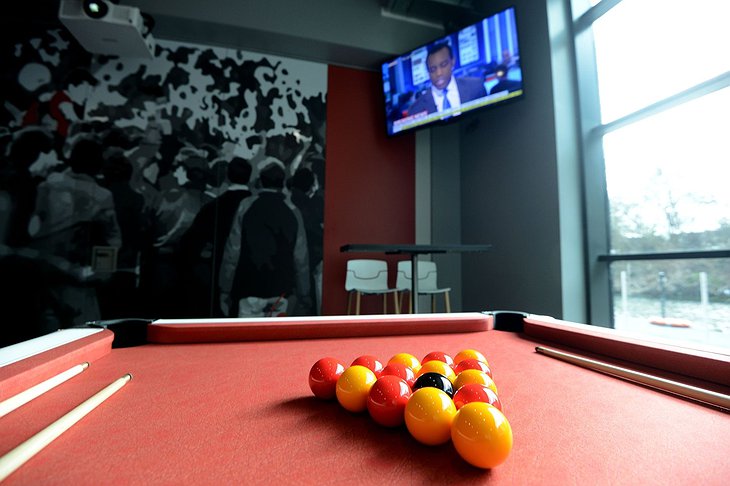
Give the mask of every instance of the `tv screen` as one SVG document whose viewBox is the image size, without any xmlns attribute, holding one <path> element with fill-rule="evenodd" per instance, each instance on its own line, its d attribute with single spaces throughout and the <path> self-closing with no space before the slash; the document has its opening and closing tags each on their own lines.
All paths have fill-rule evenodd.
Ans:
<svg viewBox="0 0 730 486">
<path fill-rule="evenodd" d="M 392 135 L 447 121 L 459 115 L 519 97 L 523 95 L 522 73 L 514 6 L 510 7 L 479 22 L 387 61 L 381 65 L 388 135 Z"/>
</svg>

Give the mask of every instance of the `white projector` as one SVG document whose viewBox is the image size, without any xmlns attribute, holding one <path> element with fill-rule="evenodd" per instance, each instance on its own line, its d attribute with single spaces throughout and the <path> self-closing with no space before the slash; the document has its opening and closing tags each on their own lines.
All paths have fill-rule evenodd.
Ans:
<svg viewBox="0 0 730 486">
<path fill-rule="evenodd" d="M 59 19 L 86 50 L 92 53 L 118 56 L 123 57 L 138 57 L 153 58 L 155 46 L 154 40 L 150 32 L 144 35 L 145 30 L 144 21 L 139 9 L 135 7 L 117 5 L 105 0 L 90 1 L 86 0 L 60 0 Z"/>
</svg>

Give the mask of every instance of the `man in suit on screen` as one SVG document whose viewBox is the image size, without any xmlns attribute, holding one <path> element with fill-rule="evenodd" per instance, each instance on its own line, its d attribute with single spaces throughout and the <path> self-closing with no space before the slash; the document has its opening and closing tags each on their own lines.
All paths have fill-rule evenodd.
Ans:
<svg viewBox="0 0 730 486">
<path fill-rule="evenodd" d="M 429 48 L 426 60 L 426 64 L 431 83 L 431 88 L 422 91 L 408 111 L 409 115 L 425 112 L 430 113 L 440 112 L 459 107 L 466 102 L 487 96 L 483 81 L 479 78 L 463 77 L 457 78 L 453 76 L 453 69 L 455 65 L 455 61 L 452 48 L 448 43 L 437 43 Z"/>
</svg>

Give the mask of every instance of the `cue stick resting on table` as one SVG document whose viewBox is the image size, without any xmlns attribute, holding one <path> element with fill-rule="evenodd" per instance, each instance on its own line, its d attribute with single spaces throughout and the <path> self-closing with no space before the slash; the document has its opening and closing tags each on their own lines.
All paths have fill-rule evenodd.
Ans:
<svg viewBox="0 0 730 486">
<path fill-rule="evenodd" d="M 79 374 L 89 367 L 89 362 L 84 362 L 58 374 L 19 393 L 1 402 L 0 403 L 0 418 L 9 413 L 66 381 L 71 378 Z"/>
<path fill-rule="evenodd" d="M 0 458 L 0 481 L 2 481 L 54 440 L 84 417 L 131 380 L 132 375 L 127 373 L 107 386 L 66 414 Z"/>
<path fill-rule="evenodd" d="M 644 385 L 686 398 L 712 405 L 730 411 L 730 396 L 716 392 L 640 372 L 557 350 L 539 346 L 535 348 L 536 352 L 589 369 Z"/>
</svg>

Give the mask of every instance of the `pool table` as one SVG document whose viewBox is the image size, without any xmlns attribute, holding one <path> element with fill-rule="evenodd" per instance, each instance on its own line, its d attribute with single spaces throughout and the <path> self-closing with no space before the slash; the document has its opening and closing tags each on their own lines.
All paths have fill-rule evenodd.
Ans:
<svg viewBox="0 0 730 486">
<path fill-rule="evenodd" d="M 0 456 L 10 450 L 122 375 L 132 373 L 132 380 L 8 477 L 5 484 L 414 484 L 726 484 L 730 475 L 730 414 L 726 411 L 535 353 L 536 346 L 543 345 L 728 394 L 730 390 L 730 355 L 720 350 L 696 350 L 665 343 L 650 342 L 611 330 L 526 313 L 475 313 L 215 320 L 160 320 L 144 326 L 144 344 L 116 348 L 114 331 L 104 329 L 0 367 L 0 401 L 79 362 L 90 362 L 86 370 L 0 419 Z M 366 413 L 348 413 L 336 402 L 315 398 L 307 385 L 309 369 L 320 357 L 335 356 L 348 364 L 363 353 L 385 359 L 406 351 L 420 358 L 437 349 L 453 355 L 465 348 L 479 349 L 489 360 L 503 407 L 514 433 L 514 446 L 505 463 L 488 471 L 469 466 L 450 444 L 426 447 L 411 437 L 405 427 L 387 428 L 376 424 Z"/>
</svg>

